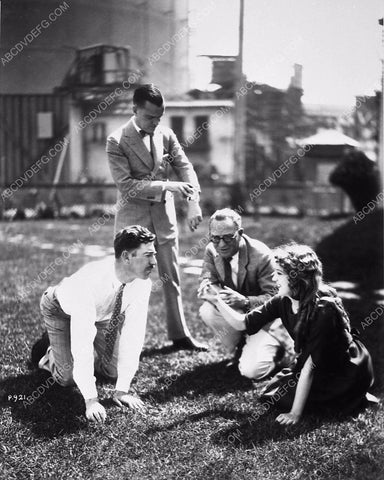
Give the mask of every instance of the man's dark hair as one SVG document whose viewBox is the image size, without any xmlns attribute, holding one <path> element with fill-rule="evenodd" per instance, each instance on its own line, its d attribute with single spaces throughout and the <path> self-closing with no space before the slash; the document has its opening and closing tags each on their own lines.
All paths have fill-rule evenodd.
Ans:
<svg viewBox="0 0 384 480">
<path fill-rule="evenodd" d="M 132 225 L 124 228 L 117 232 L 114 239 L 114 244 L 115 258 L 120 258 L 123 251 L 128 251 L 130 252 L 136 249 L 142 244 L 143 244 L 155 241 L 155 235 L 146 228 L 139 225 Z"/>
<path fill-rule="evenodd" d="M 163 106 L 164 100 L 162 95 L 159 89 L 153 84 L 144 84 L 139 87 L 134 91 L 133 100 L 133 104 L 140 107 L 144 106 L 145 102 L 148 101 L 154 104 L 159 107 Z"/>
</svg>

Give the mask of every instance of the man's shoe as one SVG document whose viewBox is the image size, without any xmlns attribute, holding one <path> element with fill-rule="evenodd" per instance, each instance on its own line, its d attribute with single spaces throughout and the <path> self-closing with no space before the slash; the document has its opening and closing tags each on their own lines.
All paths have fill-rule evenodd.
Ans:
<svg viewBox="0 0 384 480">
<path fill-rule="evenodd" d="M 32 347 L 31 354 L 31 362 L 37 369 L 39 366 L 39 361 L 43 358 L 46 353 L 48 348 L 50 345 L 49 339 L 47 331 L 45 331 L 39 340 L 38 339 Z"/>
<path fill-rule="evenodd" d="M 238 369 L 240 357 L 241 357 L 243 348 L 246 342 L 246 338 L 245 335 L 242 335 L 235 349 L 234 355 L 231 359 L 227 360 L 225 364 L 224 365 L 226 369 Z"/>
<path fill-rule="evenodd" d="M 51 372 L 50 367 L 50 355 L 51 347 L 49 346 L 47 350 L 45 355 L 39 360 L 38 364 L 38 368 L 42 370 L 47 370 L 45 371 Z"/>
<path fill-rule="evenodd" d="M 173 340 L 173 347 L 178 350 L 181 349 L 190 350 L 203 351 L 207 351 L 209 346 L 200 342 L 199 342 L 191 337 L 183 337 L 183 338 L 175 340 Z"/>
</svg>

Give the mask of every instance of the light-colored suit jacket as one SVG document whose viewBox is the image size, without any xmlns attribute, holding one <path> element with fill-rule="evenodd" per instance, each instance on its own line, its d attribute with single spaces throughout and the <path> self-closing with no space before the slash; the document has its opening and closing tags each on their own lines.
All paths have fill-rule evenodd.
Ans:
<svg viewBox="0 0 384 480">
<path fill-rule="evenodd" d="M 148 228 L 155 232 L 159 243 L 163 243 L 177 237 L 177 224 L 173 197 L 172 193 L 164 190 L 164 182 L 168 180 L 174 171 L 179 180 L 191 183 L 200 191 L 198 180 L 192 165 L 186 156 L 173 131 L 167 127 L 157 126 L 153 137 L 154 149 L 154 160 L 151 156 L 135 127 L 131 118 L 128 122 L 108 136 L 106 149 L 111 173 L 118 189 L 116 221 L 115 225 L 117 230 L 128 225 L 138 224 Z"/>
<path fill-rule="evenodd" d="M 272 262 L 272 255 L 270 249 L 263 243 L 257 240 L 251 238 L 243 233 L 239 251 L 239 262 L 237 282 L 237 291 L 250 299 L 250 308 L 252 309 L 262 304 L 278 292 L 274 279 L 274 270 Z M 203 269 L 201 277 L 203 279 L 207 278 L 214 284 L 223 286 L 225 276 L 223 259 L 217 252 L 213 243 L 209 243 L 205 250 Z"/>
</svg>

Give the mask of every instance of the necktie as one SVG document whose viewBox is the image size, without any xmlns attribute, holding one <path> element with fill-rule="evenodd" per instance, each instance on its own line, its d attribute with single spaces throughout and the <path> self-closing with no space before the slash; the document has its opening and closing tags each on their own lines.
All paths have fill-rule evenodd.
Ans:
<svg viewBox="0 0 384 480">
<path fill-rule="evenodd" d="M 121 314 L 122 297 L 125 284 L 122 284 L 119 288 L 116 298 L 114 307 L 110 322 L 105 337 L 106 345 L 103 359 L 104 363 L 108 363 L 112 356 L 117 335 L 119 329 L 123 323 L 125 318 L 123 314 Z"/>
<path fill-rule="evenodd" d="M 155 160 L 154 156 L 155 156 L 154 144 L 153 139 L 153 135 L 150 135 L 150 153 L 152 157 L 153 160 Z"/>
<path fill-rule="evenodd" d="M 140 131 L 139 129 L 139 133 L 143 140 L 148 134 L 150 138 L 150 154 L 153 160 L 154 160 L 154 147 L 153 138 L 153 134 L 150 134 L 141 129 Z"/>
<path fill-rule="evenodd" d="M 232 279 L 232 272 L 231 263 L 232 258 L 231 257 L 229 258 L 223 258 L 224 266 L 224 285 L 234 290 L 236 290 L 236 288 Z"/>
</svg>

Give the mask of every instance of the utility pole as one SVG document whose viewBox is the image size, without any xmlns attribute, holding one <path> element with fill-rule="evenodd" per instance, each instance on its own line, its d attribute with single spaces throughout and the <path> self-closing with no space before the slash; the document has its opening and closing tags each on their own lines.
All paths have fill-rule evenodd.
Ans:
<svg viewBox="0 0 384 480">
<path fill-rule="evenodd" d="M 236 61 L 236 76 L 234 100 L 235 108 L 234 114 L 235 124 L 234 151 L 234 169 L 233 176 L 235 184 L 231 202 L 239 204 L 245 209 L 244 202 L 246 198 L 245 185 L 246 174 L 245 167 L 245 151 L 246 107 L 246 102 L 245 95 L 241 93 L 244 85 L 243 64 L 243 49 L 244 27 L 244 0 L 240 0 L 238 39 L 238 55 Z"/>
<path fill-rule="evenodd" d="M 382 47 L 381 70 L 381 99 L 379 121 L 379 158 L 378 165 L 380 173 L 381 184 L 381 188 L 383 188 L 384 182 L 384 18 L 378 20 L 382 28 Z"/>
</svg>

